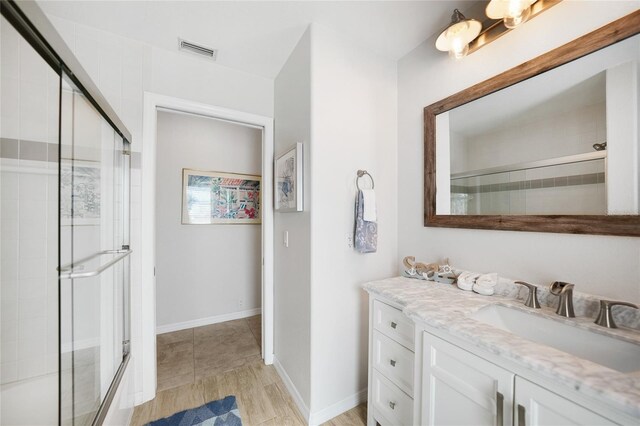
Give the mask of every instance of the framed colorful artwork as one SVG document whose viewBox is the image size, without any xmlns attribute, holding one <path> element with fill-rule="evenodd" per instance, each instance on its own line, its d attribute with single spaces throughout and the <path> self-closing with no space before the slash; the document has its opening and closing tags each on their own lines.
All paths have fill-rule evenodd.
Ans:
<svg viewBox="0 0 640 426">
<path fill-rule="evenodd" d="M 275 180 L 274 178 L 275 210 L 278 212 L 298 212 L 303 211 L 303 143 L 297 143 L 294 147 L 277 158 L 275 162 Z"/>
<path fill-rule="evenodd" d="M 261 224 L 261 176 L 230 173 L 199 171 L 183 168 L 182 224 Z"/>
</svg>

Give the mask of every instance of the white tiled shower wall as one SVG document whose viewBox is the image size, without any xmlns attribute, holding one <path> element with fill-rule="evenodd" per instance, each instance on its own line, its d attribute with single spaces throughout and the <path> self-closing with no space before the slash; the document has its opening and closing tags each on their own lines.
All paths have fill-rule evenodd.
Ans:
<svg viewBox="0 0 640 426">
<path fill-rule="evenodd" d="M 58 356 L 57 259 L 57 163 L 47 162 L 46 144 L 40 146 L 46 149 L 39 154 L 44 161 L 35 161 L 16 158 L 2 158 L 0 181 L 1 210 L 0 215 L 1 229 L 0 233 L 2 261 L 0 274 L 1 332 L 0 382 L 4 384 L 57 371 Z M 1 47 L 0 71 L 2 76 L 0 115 L 0 137 L 16 140 L 20 139 L 44 143 L 57 143 L 59 77 L 33 50 L 3 18 L 0 25 Z"/>
</svg>

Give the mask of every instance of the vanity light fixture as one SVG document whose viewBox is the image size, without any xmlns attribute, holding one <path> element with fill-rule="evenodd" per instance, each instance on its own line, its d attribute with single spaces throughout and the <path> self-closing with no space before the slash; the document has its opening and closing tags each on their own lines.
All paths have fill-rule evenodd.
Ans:
<svg viewBox="0 0 640 426">
<path fill-rule="evenodd" d="M 531 7 L 537 0 L 491 0 L 486 9 L 486 14 L 489 18 L 496 19 L 502 19 L 506 28 L 514 29 L 528 20 L 531 15 L 532 8 Z"/>
<path fill-rule="evenodd" d="M 469 54 L 492 42 L 503 35 L 562 1 L 563 0 L 490 0 L 485 10 L 487 17 L 481 22 L 474 19 L 467 19 L 459 10 L 455 8 L 450 24 L 439 36 L 436 41 L 436 49 L 449 52 L 450 56 L 456 59 L 460 59 Z"/>
<path fill-rule="evenodd" d="M 457 9 L 455 9 L 451 18 L 451 22 L 447 28 L 439 35 L 436 41 L 436 48 L 441 51 L 448 51 L 450 56 L 456 59 L 460 59 L 467 55 L 469 51 L 469 43 L 475 39 L 479 35 L 483 25 L 478 21 L 474 19 L 468 19 Z"/>
</svg>

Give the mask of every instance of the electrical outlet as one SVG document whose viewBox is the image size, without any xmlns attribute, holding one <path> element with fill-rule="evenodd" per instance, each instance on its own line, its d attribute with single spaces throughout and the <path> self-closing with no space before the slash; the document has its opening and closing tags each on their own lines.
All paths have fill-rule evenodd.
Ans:
<svg viewBox="0 0 640 426">
<path fill-rule="evenodd" d="M 238 305 L 239 307 L 243 307 L 244 306 L 244 302 L 242 298 L 238 299 Z"/>
<path fill-rule="evenodd" d="M 353 240 L 353 235 L 350 233 L 346 233 L 348 234 L 345 234 L 347 245 L 348 248 L 353 248 L 354 245 Z"/>
<path fill-rule="evenodd" d="M 283 245 L 288 248 L 289 246 L 289 235 L 288 231 L 284 231 L 283 236 Z"/>
</svg>

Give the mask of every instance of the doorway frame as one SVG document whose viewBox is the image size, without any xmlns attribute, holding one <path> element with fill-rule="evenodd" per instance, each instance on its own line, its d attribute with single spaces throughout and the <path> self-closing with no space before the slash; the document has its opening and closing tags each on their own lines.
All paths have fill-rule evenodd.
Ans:
<svg viewBox="0 0 640 426">
<path fill-rule="evenodd" d="M 155 398 L 157 382 L 156 343 L 156 286 L 155 273 L 156 251 L 156 228 L 155 205 L 156 188 L 157 114 L 159 108 L 233 122 L 239 124 L 262 128 L 262 272 L 261 277 L 262 321 L 262 357 L 266 365 L 272 364 L 274 357 L 273 343 L 274 339 L 274 300 L 273 267 L 274 246 L 273 227 L 274 216 L 273 205 L 273 183 L 274 129 L 273 118 L 145 91 L 144 95 L 141 182 L 141 237 L 140 243 L 142 275 L 139 310 L 132 312 L 132 324 L 139 325 L 140 335 L 132 348 L 136 368 L 141 369 L 137 376 L 141 378 L 141 398 L 136 398 L 136 405 Z"/>
</svg>

